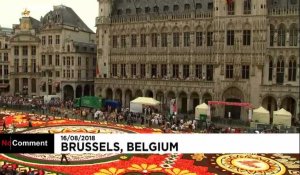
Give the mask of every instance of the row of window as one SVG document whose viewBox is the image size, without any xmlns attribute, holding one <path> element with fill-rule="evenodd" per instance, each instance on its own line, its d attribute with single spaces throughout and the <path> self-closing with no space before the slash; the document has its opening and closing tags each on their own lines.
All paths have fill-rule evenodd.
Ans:
<svg viewBox="0 0 300 175">
<path fill-rule="evenodd" d="M 161 38 L 160 43 L 161 47 L 168 47 L 168 34 L 166 33 L 161 33 Z M 180 45 L 180 32 L 175 32 L 177 33 L 173 33 L 173 47 L 179 47 Z M 202 46 L 204 41 L 203 38 L 203 32 L 196 32 L 196 46 Z M 151 46 L 154 47 L 158 47 L 159 42 L 157 33 L 152 33 L 151 36 Z M 183 43 L 185 47 L 189 47 L 191 45 L 190 38 L 190 32 L 185 32 L 183 37 L 184 43 Z M 147 47 L 147 35 L 145 34 L 141 34 L 139 38 L 140 40 L 140 47 Z M 120 44 L 121 48 L 126 48 L 127 46 L 127 41 L 126 43 L 127 38 L 126 35 L 121 35 L 120 40 Z M 207 35 L 207 46 L 212 46 L 213 44 L 213 32 L 208 32 Z M 132 34 L 131 37 L 131 47 L 137 47 L 138 42 L 137 41 L 138 38 L 136 34 Z M 112 44 L 113 48 L 119 48 L 118 43 L 119 45 L 118 38 L 120 38 L 116 35 L 115 34 L 112 39 Z"/>
<path fill-rule="evenodd" d="M 235 31 L 233 30 L 228 30 L 227 33 L 227 45 L 231 46 L 235 44 Z M 249 30 L 243 30 L 243 45 L 251 45 L 251 31 Z M 195 46 L 202 46 L 204 42 L 204 32 L 196 32 L 195 39 Z M 186 47 L 190 47 L 191 45 L 191 33 L 189 32 L 184 32 L 183 35 L 183 46 Z M 158 47 L 159 43 L 159 34 L 155 33 L 151 33 L 153 34 L 150 34 L 151 43 L 151 47 Z M 160 46 L 163 47 L 168 47 L 168 33 L 161 33 L 160 36 Z M 174 34 L 173 32 L 173 47 L 180 47 L 181 40 L 180 38 L 180 34 L 179 32 L 175 32 Z M 207 32 L 206 41 L 207 46 L 212 46 L 213 44 L 213 32 Z M 145 34 L 141 34 L 139 40 L 140 38 L 140 47 L 146 47 L 147 45 L 147 35 Z M 120 44 L 121 48 L 126 48 L 127 44 L 127 39 L 126 35 L 121 35 L 120 38 Z M 132 34 L 131 37 L 131 47 L 137 47 L 137 34 Z M 118 48 L 118 44 L 119 44 L 118 40 L 119 36 L 115 35 L 113 35 L 112 40 L 112 44 L 113 48 Z"/>
<path fill-rule="evenodd" d="M 75 70 L 71 70 L 69 69 L 67 70 L 63 70 L 63 78 L 72 78 L 76 77 L 74 75 Z M 61 77 L 60 76 L 60 71 L 55 71 L 55 75 L 54 75 L 52 71 L 48 71 L 46 74 L 46 72 L 42 72 L 42 76 L 44 77 L 48 76 L 50 78 L 54 77 L 54 76 L 57 78 Z M 77 70 L 77 78 L 81 79 L 82 78 L 89 78 L 89 73 L 88 71 L 84 71 L 86 72 L 86 77 L 82 77 L 82 70 Z"/>
<path fill-rule="evenodd" d="M 52 35 L 49 35 L 49 36 L 42 36 L 42 45 L 46 45 L 46 37 L 47 37 L 48 41 L 47 39 L 48 42 L 48 45 L 52 45 L 53 43 Z M 55 43 L 56 45 L 60 44 L 60 35 L 55 35 Z"/>
<path fill-rule="evenodd" d="M 46 62 L 46 55 L 42 55 L 41 64 L 43 66 L 47 65 L 52 66 L 53 64 L 53 57 L 52 59 L 53 56 L 52 55 L 48 55 L 48 65 Z M 55 66 L 60 66 L 60 56 L 59 55 L 55 55 Z"/>
<path fill-rule="evenodd" d="M 269 64 L 268 79 L 269 81 L 273 81 L 273 74 L 274 68 L 276 71 L 276 83 L 278 84 L 282 84 L 284 83 L 285 71 L 285 64 L 283 59 L 281 57 L 274 65 L 274 63 L 272 59 L 270 59 Z M 296 81 L 297 71 L 297 64 L 295 59 L 291 59 L 288 64 L 288 81 Z"/>
<path fill-rule="evenodd" d="M 227 14 L 230 15 L 234 15 L 235 13 L 235 2 L 231 0 L 227 2 Z M 243 8 L 244 14 L 251 14 L 251 0 L 244 0 Z M 148 6 L 144 8 L 144 12 L 147 14 L 152 12 L 155 13 L 159 13 L 160 11 L 159 7 L 157 5 L 152 8 Z M 190 11 L 191 9 L 191 4 L 186 3 L 185 5 L 184 3 L 183 10 L 186 11 Z M 167 13 L 170 11 L 170 7 L 168 5 L 164 5 L 162 9 L 163 12 Z M 202 5 L 201 3 L 197 3 L 195 4 L 194 5 L 196 10 L 198 10 L 202 9 Z M 176 4 L 174 5 L 173 6 L 173 12 L 176 12 L 180 10 L 180 6 Z M 141 14 L 143 10 L 143 9 L 139 7 L 135 9 L 136 14 Z M 207 5 L 207 9 L 211 10 L 212 8 L 213 10 L 213 3 L 211 2 L 210 1 Z M 128 8 L 124 11 L 128 15 L 132 14 L 132 9 Z M 117 11 L 117 15 L 123 15 L 124 13 L 122 9 L 118 9 Z M 261 8 L 266 8 L 265 4 L 264 7 L 262 4 Z"/>
<path fill-rule="evenodd" d="M 22 71 L 23 73 L 27 73 L 29 72 L 28 65 L 28 59 L 22 59 L 22 66 L 21 64 Z M 30 72 L 32 73 L 36 73 L 37 72 L 36 59 L 31 59 L 31 68 Z M 15 59 L 14 62 L 14 72 L 17 73 L 21 72 L 19 63 L 19 59 Z"/>
<path fill-rule="evenodd" d="M 157 13 L 161 12 L 158 6 L 154 6 L 151 12 L 151 7 L 148 7 L 148 6 L 144 8 L 144 12 L 147 14 L 152 12 Z M 170 7 L 168 5 L 164 5 L 162 11 L 168 13 L 166 12 L 170 12 Z M 191 5 L 189 4 L 184 4 L 184 11 L 189 11 L 191 9 Z M 176 12 L 180 10 L 180 6 L 176 4 L 174 5 L 173 6 L 173 11 Z M 200 3 L 196 3 L 195 5 L 195 9 L 198 10 L 202 9 L 202 4 Z M 139 7 L 135 9 L 136 13 L 137 14 L 141 14 L 143 11 L 143 9 Z M 128 7 L 125 11 L 126 14 L 128 15 L 132 14 L 132 10 L 129 8 Z M 122 9 L 118 9 L 117 11 L 117 15 L 123 15 L 124 13 Z M 213 3 L 208 3 L 207 6 L 208 9 L 213 9 Z"/>
<path fill-rule="evenodd" d="M 234 78 L 234 65 L 232 64 L 228 64 L 227 63 L 225 72 L 225 76 L 227 79 L 231 79 Z M 242 65 L 241 70 L 242 79 L 249 79 L 250 75 L 250 66 L 248 65 Z"/>
<path fill-rule="evenodd" d="M 286 46 L 286 36 L 287 30 L 285 25 L 284 24 L 280 24 L 278 27 L 277 31 L 275 29 L 274 25 L 271 24 L 270 27 L 270 46 L 274 46 L 275 37 L 275 33 L 276 31 L 277 33 L 277 46 Z M 297 24 L 294 23 L 290 25 L 289 30 L 289 46 L 297 46 L 298 44 L 298 29 Z"/>
<path fill-rule="evenodd" d="M 28 48 L 30 47 L 26 46 L 18 47 L 20 46 L 14 46 L 14 54 L 15 56 L 19 56 L 20 54 L 20 49 L 21 47 L 22 55 L 24 56 L 28 56 L 29 52 L 28 54 Z M 36 54 L 36 46 L 31 46 L 31 55 L 35 56 Z"/>
<path fill-rule="evenodd" d="M 63 66 L 74 66 L 74 61 L 75 61 L 74 57 L 63 57 Z M 42 66 L 51 65 L 49 66 L 53 65 L 52 59 L 52 55 L 48 55 L 48 62 L 46 62 L 46 55 L 42 55 L 42 60 L 41 62 Z M 60 66 L 60 57 L 59 55 L 55 55 L 55 66 Z M 81 66 L 82 65 L 82 61 L 81 57 L 78 57 L 77 60 L 77 66 Z M 90 65 L 89 64 L 89 58 L 86 58 L 85 61 L 86 66 Z M 96 65 L 96 58 L 93 58 L 93 65 Z"/>
<path fill-rule="evenodd" d="M 22 82 L 23 87 L 22 87 L 23 89 L 21 90 L 26 90 L 24 89 L 28 90 L 29 80 L 26 78 L 20 79 L 16 78 L 14 82 L 15 82 L 14 86 L 15 92 L 19 92 L 20 90 L 19 88 L 20 84 L 19 80 L 23 81 Z M 36 93 L 36 88 L 37 82 L 36 84 L 36 79 L 31 79 L 31 91 L 32 93 Z"/>
<path fill-rule="evenodd" d="M 227 0 L 227 14 L 230 15 L 235 15 L 235 4 L 234 0 Z M 244 0 L 243 9 L 243 13 L 246 14 L 251 14 L 251 0 Z M 266 8 L 266 5 L 261 5 L 262 10 L 264 8 Z"/>
<path fill-rule="evenodd" d="M 197 64 L 194 67 L 193 73 L 195 78 L 201 79 L 205 79 L 209 81 L 213 81 L 213 65 L 206 65 L 206 73 L 202 70 L 205 65 Z M 151 64 L 149 68 L 150 74 L 152 78 L 164 78 L 168 77 L 168 68 L 167 64 L 163 64 L 159 65 L 155 64 Z M 191 67 L 190 65 L 182 65 L 182 77 L 185 79 L 191 77 L 192 72 Z M 242 65 L 241 72 L 243 80 L 244 79 L 249 79 L 250 71 L 250 66 L 248 65 Z M 173 64 L 172 67 L 172 78 L 179 78 L 180 72 L 180 65 L 178 64 Z M 233 67 L 233 65 L 226 65 L 226 78 L 233 78 L 234 74 Z M 139 75 L 141 78 L 146 77 L 146 67 L 145 63 L 140 65 Z M 121 68 L 120 73 L 119 71 L 121 77 L 127 77 L 126 66 L 128 65 L 124 64 L 121 64 L 120 67 Z M 131 64 L 130 66 L 130 70 L 131 76 L 137 76 L 137 65 L 135 64 Z M 112 74 L 114 77 L 118 76 L 118 64 L 112 64 L 111 70 Z M 159 70 L 160 68 L 160 72 L 158 72 Z"/>
<path fill-rule="evenodd" d="M 0 65 L 0 77 L 1 79 L 2 75 L 7 76 L 9 74 L 8 65 Z"/>
</svg>

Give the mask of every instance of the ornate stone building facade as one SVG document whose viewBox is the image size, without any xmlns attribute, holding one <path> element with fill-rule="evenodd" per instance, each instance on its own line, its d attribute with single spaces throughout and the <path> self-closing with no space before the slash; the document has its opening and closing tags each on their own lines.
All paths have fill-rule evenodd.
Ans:
<svg viewBox="0 0 300 175">
<path fill-rule="evenodd" d="M 96 20 L 98 45 L 97 58 L 100 71 L 95 81 L 95 93 L 104 97 L 121 101 L 124 106 L 128 107 L 131 99 L 140 96 L 154 97 L 167 105 L 170 99 L 176 98 L 179 111 L 184 113 L 193 111 L 197 104 L 211 100 L 235 102 L 249 102 L 255 107 L 263 106 L 272 112 L 278 108 L 283 107 L 290 111 L 294 117 L 299 115 L 299 8 L 299 1 L 291 0 L 235 0 L 231 1 L 221 0 L 99 0 L 99 15 Z M 246 108 L 228 107 L 216 107 L 213 115 L 227 117 L 230 110 L 232 118 L 246 120 L 248 116 Z"/>
<path fill-rule="evenodd" d="M 41 59 L 41 82 L 42 95 L 47 94 L 60 94 L 65 99 L 74 99 L 75 97 L 79 97 L 83 95 L 94 95 L 94 83 L 96 59 L 96 45 L 95 41 L 96 37 L 95 33 L 90 29 L 86 25 L 71 8 L 64 6 L 54 6 L 53 11 L 48 12 L 41 20 L 41 31 L 39 35 L 41 39 L 40 49 Z"/>
<path fill-rule="evenodd" d="M 60 6 L 54 6 L 53 10 L 48 13 L 43 17 L 39 21 L 29 16 L 28 14 L 20 19 L 20 24 L 14 25 L 14 33 L 10 38 L 10 43 L 9 41 L 11 59 L 10 66 L 10 94 L 15 95 L 35 96 L 52 95 L 57 95 L 65 99 L 73 99 L 85 95 L 93 95 L 96 59 L 96 54 L 95 33 L 90 29 L 84 23 L 71 8 L 62 5 Z"/>
<path fill-rule="evenodd" d="M 11 46 L 10 53 L 11 57 L 10 66 L 10 83 L 11 89 L 10 87 L 11 94 L 18 95 L 27 95 L 34 96 L 38 95 L 40 90 L 37 86 L 39 78 L 39 74 L 38 67 L 40 59 L 39 54 L 39 44 L 40 40 L 38 36 L 40 22 L 33 18 L 28 16 L 24 16 L 24 17 L 20 19 L 20 24 L 13 27 L 14 32 L 10 39 L 9 45 Z"/>
<path fill-rule="evenodd" d="M 9 91 L 9 63 L 10 59 L 9 55 L 10 50 L 9 41 L 10 34 L 11 36 L 12 29 L 6 28 L 2 28 L 0 25 L 0 95 L 3 95 L 8 93 Z"/>
</svg>

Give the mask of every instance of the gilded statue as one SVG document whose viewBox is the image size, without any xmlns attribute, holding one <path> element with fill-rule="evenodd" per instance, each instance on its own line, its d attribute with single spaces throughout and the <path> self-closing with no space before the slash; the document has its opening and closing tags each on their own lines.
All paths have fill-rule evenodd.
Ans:
<svg viewBox="0 0 300 175">
<path fill-rule="evenodd" d="M 26 9 L 22 12 L 22 15 L 25 17 L 29 17 L 30 13 L 30 11 Z"/>
</svg>

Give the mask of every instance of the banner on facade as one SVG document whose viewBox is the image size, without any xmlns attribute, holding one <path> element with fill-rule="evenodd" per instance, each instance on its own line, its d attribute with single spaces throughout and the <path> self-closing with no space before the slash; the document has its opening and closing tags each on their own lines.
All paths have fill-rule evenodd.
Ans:
<svg viewBox="0 0 300 175">
<path fill-rule="evenodd" d="M 177 104 L 176 99 L 171 99 L 170 102 L 170 114 L 176 114 L 177 112 Z"/>
</svg>

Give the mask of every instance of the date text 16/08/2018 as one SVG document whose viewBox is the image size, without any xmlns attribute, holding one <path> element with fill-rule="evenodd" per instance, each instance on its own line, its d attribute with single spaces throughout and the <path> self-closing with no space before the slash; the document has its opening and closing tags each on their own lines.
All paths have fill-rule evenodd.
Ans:
<svg viewBox="0 0 300 175">
<path fill-rule="evenodd" d="M 126 147 L 125 149 L 121 148 L 120 143 L 118 142 L 67 142 L 62 142 L 61 145 L 61 151 L 64 152 L 123 152 L 123 150 L 127 152 L 146 152 L 150 151 L 155 152 L 178 152 L 179 148 L 178 142 L 153 142 L 149 143 L 139 142 L 127 142 Z"/>
</svg>

